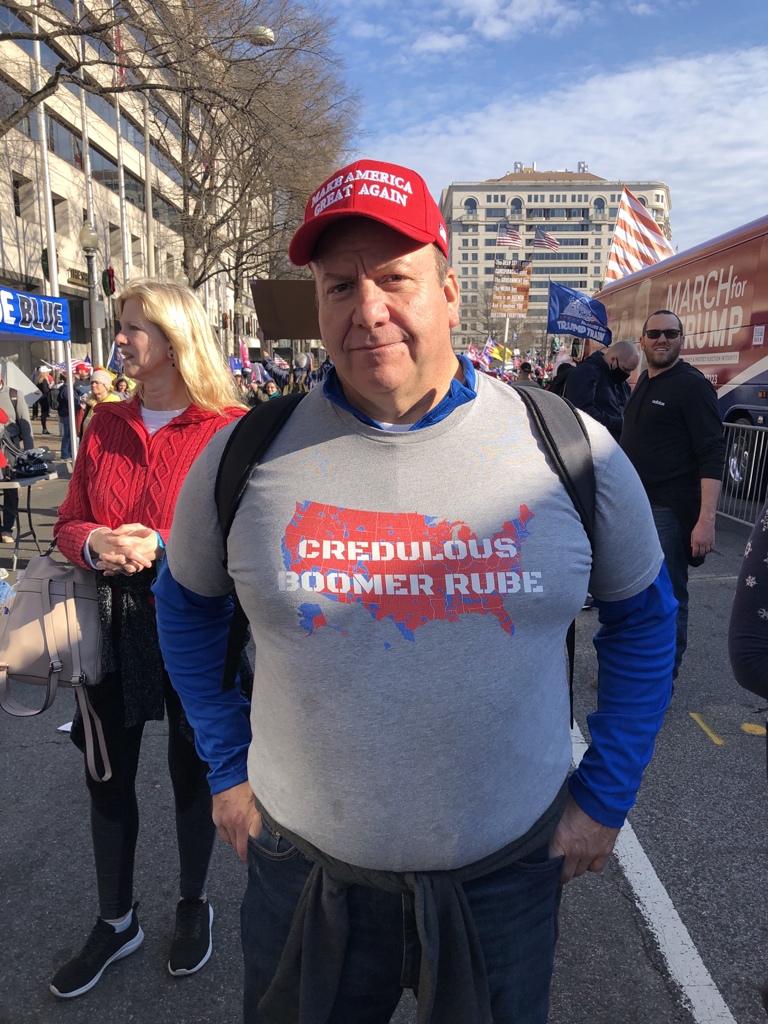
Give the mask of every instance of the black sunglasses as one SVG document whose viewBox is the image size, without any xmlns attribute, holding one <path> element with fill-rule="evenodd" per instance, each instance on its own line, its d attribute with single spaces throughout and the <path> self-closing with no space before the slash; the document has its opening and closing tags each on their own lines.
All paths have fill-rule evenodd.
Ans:
<svg viewBox="0 0 768 1024">
<path fill-rule="evenodd" d="M 654 329 L 646 330 L 645 335 L 652 340 L 656 340 L 663 335 L 669 340 L 676 340 L 682 333 L 680 329 L 669 328 L 671 329 Z"/>
</svg>

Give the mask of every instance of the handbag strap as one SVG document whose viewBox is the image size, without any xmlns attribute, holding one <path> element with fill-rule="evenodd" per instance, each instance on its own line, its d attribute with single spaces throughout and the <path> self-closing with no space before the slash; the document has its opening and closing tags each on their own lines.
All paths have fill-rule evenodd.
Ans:
<svg viewBox="0 0 768 1024">
<path fill-rule="evenodd" d="M 109 759 L 101 720 L 92 705 L 83 685 L 79 684 L 74 686 L 76 696 L 83 720 L 86 749 L 86 761 L 89 773 L 94 780 L 100 782 L 107 782 L 112 776 L 111 765 Z M 93 731 L 95 725 L 100 755 L 104 770 L 103 776 L 99 774 L 95 763 Z"/>
<path fill-rule="evenodd" d="M 72 662 L 72 676 L 70 682 L 73 687 L 86 682 L 83 674 L 80 653 L 80 633 L 77 620 L 74 581 L 66 580 L 65 585 L 65 599 L 64 603 L 67 622 L 70 655 Z"/>
</svg>

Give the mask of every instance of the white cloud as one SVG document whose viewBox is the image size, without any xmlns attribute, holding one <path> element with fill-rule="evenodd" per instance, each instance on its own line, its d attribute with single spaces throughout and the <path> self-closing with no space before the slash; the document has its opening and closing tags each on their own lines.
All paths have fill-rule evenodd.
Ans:
<svg viewBox="0 0 768 1024">
<path fill-rule="evenodd" d="M 671 187 L 673 240 L 681 250 L 748 221 L 765 211 L 765 168 L 768 164 L 768 135 L 763 114 L 768 107 L 768 47 L 639 64 L 615 73 L 599 73 L 543 95 L 508 97 L 457 115 L 427 115 L 400 134 L 369 135 L 367 151 L 420 170 L 436 195 L 453 180 L 480 180 L 501 176 L 511 170 L 515 161 L 536 162 L 539 169 L 574 168 L 578 160 L 585 160 L 593 173 L 611 180 L 663 180 Z"/>
<path fill-rule="evenodd" d="M 471 11 L 472 30 L 479 37 L 490 40 L 512 40 L 531 33 L 561 33 L 571 26 L 586 20 L 601 12 L 603 5 L 595 0 L 475 0 L 468 6 L 465 0 L 446 0 L 446 7 L 454 11 L 457 18 L 462 19 Z"/>
<path fill-rule="evenodd" d="M 432 32 L 420 35 L 413 44 L 414 53 L 422 54 L 430 53 L 435 54 L 443 54 L 458 50 L 465 45 L 466 39 L 463 35 L 446 31 L 444 32 Z"/>
<path fill-rule="evenodd" d="M 352 38 L 361 39 L 373 39 L 382 36 L 382 26 L 362 20 L 349 23 L 346 27 L 347 34 Z"/>
</svg>

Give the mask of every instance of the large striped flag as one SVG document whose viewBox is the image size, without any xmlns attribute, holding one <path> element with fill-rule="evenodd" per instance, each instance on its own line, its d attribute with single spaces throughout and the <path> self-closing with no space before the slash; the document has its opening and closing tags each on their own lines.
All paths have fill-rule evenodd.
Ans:
<svg viewBox="0 0 768 1024">
<path fill-rule="evenodd" d="M 556 253 L 559 249 L 560 245 L 559 241 L 549 234 L 542 225 L 536 228 L 533 244 L 534 248 L 546 248 Z"/>
<path fill-rule="evenodd" d="M 609 255 L 605 277 L 606 281 L 618 280 L 629 274 L 650 266 L 674 254 L 674 250 L 649 211 L 628 189 L 624 187 Z"/>
<path fill-rule="evenodd" d="M 515 228 L 508 225 L 500 225 L 497 236 L 496 243 L 499 246 L 507 246 L 517 249 L 521 249 L 523 245 L 522 237 L 519 231 Z"/>
<path fill-rule="evenodd" d="M 471 361 L 479 363 L 487 368 L 489 365 L 489 360 L 482 350 L 478 349 L 473 343 L 468 343 L 467 354 Z"/>
</svg>

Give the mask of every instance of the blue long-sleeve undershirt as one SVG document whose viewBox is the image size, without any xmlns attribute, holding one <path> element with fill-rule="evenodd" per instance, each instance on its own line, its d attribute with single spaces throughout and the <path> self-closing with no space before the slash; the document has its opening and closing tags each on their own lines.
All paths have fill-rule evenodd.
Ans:
<svg viewBox="0 0 768 1024">
<path fill-rule="evenodd" d="M 601 626 L 594 639 L 598 660 L 598 709 L 587 717 L 591 742 L 579 766 L 570 778 L 570 792 L 576 802 L 590 817 L 607 826 L 620 827 L 634 803 L 644 770 L 652 756 L 656 738 L 672 695 L 672 671 L 674 662 L 677 603 L 674 597 L 666 566 L 662 564 L 661 570 L 653 583 L 641 593 L 623 601 L 611 602 L 595 600 Z"/>
<path fill-rule="evenodd" d="M 227 642 L 233 611 L 233 596 L 207 597 L 196 594 L 177 583 L 169 569 L 167 559 L 163 559 L 153 586 L 160 643 L 167 670 L 194 731 L 197 753 L 209 766 L 208 780 L 212 793 L 218 793 L 247 780 L 247 752 L 251 740 L 250 707 L 237 686 L 227 691 L 221 690 Z"/>
<path fill-rule="evenodd" d="M 592 743 L 570 781 L 571 794 L 582 809 L 601 824 L 619 827 L 634 803 L 643 772 L 651 756 L 672 691 L 671 676 L 674 657 L 676 604 L 665 566 L 652 585 L 635 597 L 619 602 L 596 601 L 602 626 L 595 639 L 599 665 L 598 710 L 588 717 Z M 209 765 L 209 783 L 214 794 L 247 780 L 247 752 L 251 736 L 248 704 L 237 688 L 225 692 L 220 688 L 232 609 L 232 597 L 202 597 L 178 584 L 164 559 L 154 586 L 159 634 L 167 671 L 195 731 L 198 753 Z"/>
</svg>

